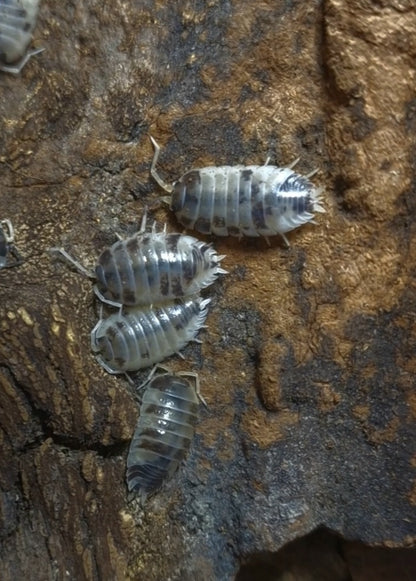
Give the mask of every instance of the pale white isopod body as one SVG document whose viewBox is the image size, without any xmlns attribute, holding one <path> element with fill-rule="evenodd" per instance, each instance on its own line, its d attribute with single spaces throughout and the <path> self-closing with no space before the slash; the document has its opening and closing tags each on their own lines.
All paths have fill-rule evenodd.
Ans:
<svg viewBox="0 0 416 581">
<path fill-rule="evenodd" d="M 188 235 L 163 232 L 156 232 L 153 226 L 151 233 L 145 233 L 146 214 L 140 230 L 135 236 L 120 240 L 102 252 L 98 259 L 95 272 L 90 272 L 74 259 L 63 248 L 53 248 L 49 250 L 58 253 L 85 275 L 96 280 L 95 291 L 99 299 L 114 306 L 141 306 L 157 304 L 194 295 L 214 282 L 219 274 L 228 273 L 219 266 L 224 256 L 218 255 L 212 246 Z"/>
<path fill-rule="evenodd" d="M 259 166 L 233 166 L 207 167 L 190 170 L 171 186 L 166 185 L 155 170 L 160 148 L 152 138 L 155 150 L 150 173 L 162 187 L 171 193 L 169 203 L 179 222 L 187 228 L 194 229 L 205 234 L 213 234 L 219 236 L 257 237 L 262 236 L 267 237 L 280 234 L 288 244 L 286 233 L 314 219 L 314 212 L 324 212 L 321 202 L 321 189 L 314 186 L 307 176 L 298 175 L 291 167 Z"/>
<path fill-rule="evenodd" d="M 218 266 L 223 257 L 218 255 L 211 245 L 186 235 L 162 232 L 153 232 L 148 234 L 141 234 L 125 240 L 120 240 L 100 255 L 95 271 L 97 282 L 96 290 L 99 298 L 127 306 L 155 304 L 169 300 L 193 295 L 214 282 L 218 274 L 227 272 Z"/>
<path fill-rule="evenodd" d="M 181 373 L 177 374 L 165 373 L 153 378 L 145 390 L 140 410 L 140 414 L 131 443 L 127 459 L 127 483 L 129 491 L 138 493 L 143 503 L 147 496 L 157 491 L 165 480 L 169 479 L 177 469 L 190 447 L 194 434 L 198 411 L 199 386 L 196 374 Z M 193 377 L 195 385 L 191 385 L 186 376 Z"/>
<path fill-rule="evenodd" d="M 207 306 L 210 300 L 197 297 L 191 297 L 155 307 L 131 307 L 100 320 L 91 332 L 91 342 L 92 350 L 96 353 L 98 362 L 109 372 L 113 374 L 139 370 L 151 366 L 180 351 L 189 341 L 194 340 L 199 330 L 204 324 L 207 314 Z"/>
</svg>

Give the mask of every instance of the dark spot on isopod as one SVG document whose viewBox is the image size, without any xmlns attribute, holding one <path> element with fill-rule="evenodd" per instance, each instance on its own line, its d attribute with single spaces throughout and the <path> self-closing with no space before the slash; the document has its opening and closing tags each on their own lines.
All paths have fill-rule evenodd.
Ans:
<svg viewBox="0 0 416 581">
<path fill-rule="evenodd" d="M 133 255 L 137 254 L 138 250 L 139 250 L 140 246 L 139 240 L 137 236 L 133 236 L 133 237 L 127 240 L 126 243 L 126 249 L 129 253 Z"/>
<path fill-rule="evenodd" d="M 185 328 L 187 321 L 182 317 L 177 317 L 177 318 L 174 323 L 174 326 L 175 330 L 179 331 Z"/>
<path fill-rule="evenodd" d="M 167 245 L 168 250 L 169 250 L 176 254 L 178 250 L 178 245 L 179 239 L 183 236 L 180 234 L 169 234 L 166 239 Z"/>
<path fill-rule="evenodd" d="M 314 212 L 314 202 L 310 194 L 308 194 L 304 199 L 303 197 L 304 203 L 304 211 L 312 213 Z"/>
<path fill-rule="evenodd" d="M 27 22 L 24 24 L 23 31 L 25 31 L 26 32 L 30 30 L 31 28 L 31 24 Z"/>
<path fill-rule="evenodd" d="M 181 283 L 180 276 L 175 276 L 177 277 L 172 277 L 171 282 L 171 286 L 172 292 L 174 296 L 179 296 L 179 297 L 184 295 L 184 292 Z"/>
<path fill-rule="evenodd" d="M 160 276 L 160 291 L 163 296 L 167 296 L 169 293 L 169 278 L 168 273 L 161 273 Z"/>
<path fill-rule="evenodd" d="M 200 200 L 199 196 L 194 193 L 190 188 L 186 193 L 186 200 L 185 205 L 188 210 L 194 212 L 194 210 L 199 204 Z"/>
<path fill-rule="evenodd" d="M 194 228 L 198 231 L 202 233 L 209 234 L 211 231 L 211 225 L 209 220 L 205 218 L 201 217 L 200 217 L 196 220 Z"/>
<path fill-rule="evenodd" d="M 257 229 L 264 229 L 266 228 L 265 217 L 263 206 L 261 203 L 258 203 L 252 206 L 252 217 L 253 223 Z"/>
<path fill-rule="evenodd" d="M 225 218 L 223 217 L 214 216 L 213 219 L 213 225 L 218 228 L 224 228 L 226 224 L 225 223 Z M 241 204 L 241 199 L 240 202 Z"/>
<path fill-rule="evenodd" d="M 198 258 L 199 258 L 197 249 L 192 249 L 192 260 L 188 260 L 183 262 L 182 269 L 183 277 L 186 283 L 190 283 L 195 276 L 197 270 Z"/>
<path fill-rule="evenodd" d="M 260 192 L 260 188 L 258 183 L 257 182 L 253 182 L 251 186 L 251 194 L 252 200 L 254 200 L 259 196 Z"/>
<path fill-rule="evenodd" d="M 196 184 L 200 184 L 201 182 L 201 178 L 200 171 L 198 170 L 192 170 L 183 175 L 180 181 L 185 181 L 187 185 Z"/>
<path fill-rule="evenodd" d="M 114 360 L 116 364 L 114 367 L 118 369 L 123 369 L 126 363 L 126 359 L 125 358 L 117 357 Z"/>
<path fill-rule="evenodd" d="M 297 198 L 297 210 L 298 214 L 302 214 L 306 211 L 306 207 L 308 199 L 307 197 L 302 196 Z"/>
<path fill-rule="evenodd" d="M 193 227 L 193 219 L 188 217 L 184 215 L 181 215 L 180 219 L 180 223 L 186 228 L 189 227 Z"/>
<path fill-rule="evenodd" d="M 246 169 L 241 171 L 241 176 L 245 181 L 249 181 L 250 180 L 253 173 L 253 171 L 251 170 Z"/>
<path fill-rule="evenodd" d="M 135 305 L 136 303 L 136 297 L 135 293 L 132 289 L 124 288 L 122 294 L 122 303 L 125 305 Z"/>
<path fill-rule="evenodd" d="M 229 228 L 228 226 L 228 231 L 230 235 L 234 235 L 236 236 L 240 235 L 240 230 L 239 228 L 234 226 L 230 226 Z"/>
<path fill-rule="evenodd" d="M 108 267 L 108 265 L 112 262 L 113 256 L 111 251 L 108 247 L 108 249 L 104 250 L 100 256 L 99 259 L 99 264 L 100 264 L 104 267 Z"/>
</svg>

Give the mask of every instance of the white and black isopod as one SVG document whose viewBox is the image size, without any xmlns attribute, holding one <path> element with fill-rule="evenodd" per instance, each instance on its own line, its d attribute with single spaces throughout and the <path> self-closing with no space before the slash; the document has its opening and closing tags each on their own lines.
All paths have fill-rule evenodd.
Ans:
<svg viewBox="0 0 416 581">
<path fill-rule="evenodd" d="M 289 247 L 285 233 L 313 220 L 315 212 L 326 212 L 321 205 L 321 188 L 316 188 L 308 179 L 313 173 L 303 177 L 292 170 L 293 166 L 282 168 L 267 165 L 207 167 L 188 171 L 171 186 L 165 183 L 157 173 L 156 166 L 160 150 L 155 140 L 151 138 L 155 151 L 151 166 L 151 174 L 160 186 L 171 194 L 168 201 L 179 222 L 184 226 L 206 234 L 213 234 L 220 236 L 256 237 L 261 236 L 267 237 L 280 234 Z"/>
<path fill-rule="evenodd" d="M 0 220 L 0 269 L 18 266 L 22 264 L 23 260 L 19 252 L 14 244 L 14 227 L 9 219 Z"/>
<path fill-rule="evenodd" d="M 203 400 L 199 393 L 199 384 L 197 375 L 192 373 L 164 373 L 153 378 L 145 390 L 140 410 L 140 414 L 130 446 L 127 461 L 127 480 L 128 490 L 138 492 L 142 504 L 147 496 L 158 490 L 166 479 L 171 477 L 176 470 L 188 451 L 193 438 L 197 418 L 199 399 Z M 192 378 L 194 385 L 189 382 L 186 377 Z"/>
<path fill-rule="evenodd" d="M 15 74 L 19 74 L 22 69 L 30 58 L 34 55 L 44 50 L 43 48 L 25 52 L 31 40 L 33 30 L 35 26 L 38 12 L 39 0 L 0 0 L 0 70 L 4 72 Z"/>
<path fill-rule="evenodd" d="M 143 307 L 127 308 L 124 313 L 118 312 L 105 319 L 100 319 L 91 333 L 91 349 L 96 353 L 98 362 L 110 373 L 114 374 L 135 371 L 151 366 L 180 351 L 191 340 L 198 341 L 195 337 L 204 324 L 208 312 L 207 307 L 211 299 L 203 299 L 198 296 L 155 307 Z"/>
<path fill-rule="evenodd" d="M 61 254 L 84 274 L 96 280 L 95 292 L 102 301 L 117 306 L 123 305 L 128 306 L 150 305 L 193 295 L 214 282 L 218 274 L 227 272 L 218 265 L 224 256 L 218 255 L 211 245 L 200 241 L 191 236 L 162 232 L 143 233 L 143 226 L 137 235 L 125 240 L 120 240 L 104 251 L 100 256 L 94 273 L 88 271 L 61 248 L 50 249 Z"/>
</svg>

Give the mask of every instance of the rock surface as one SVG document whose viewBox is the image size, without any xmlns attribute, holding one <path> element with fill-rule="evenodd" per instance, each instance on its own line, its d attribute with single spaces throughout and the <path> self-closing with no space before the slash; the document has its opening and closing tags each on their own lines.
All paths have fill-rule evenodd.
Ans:
<svg viewBox="0 0 416 581">
<path fill-rule="evenodd" d="M 411 546 L 416 538 L 415 383 L 416 360 L 415 101 L 416 14 L 411 0 L 356 0 L 233 2 L 216 0 L 168 3 L 149 0 L 69 2 L 42 1 L 33 44 L 47 49 L 29 61 L 19 77 L 0 74 L 0 219 L 11 218 L 16 231 L 16 245 L 26 261 L 21 267 L 0 271 L 0 435 L 2 447 L 0 478 L 0 556 L 3 579 L 73 579 L 232 580 L 245 556 L 261 551 L 277 551 L 284 543 L 323 525 L 350 539 L 392 547 Z M 211 165 L 263 163 L 268 153 L 278 166 L 300 157 L 299 172 L 321 169 L 313 179 L 325 187 L 326 215 L 290 234 L 290 250 L 279 241 L 218 239 L 213 242 L 229 274 L 206 292 L 213 299 L 202 346 L 186 348 L 184 362 L 176 358 L 167 363 L 174 369 L 198 371 L 208 410 L 203 410 L 187 463 L 143 509 L 125 491 L 125 461 L 138 410 L 128 381 L 104 373 L 90 353 L 89 334 L 98 317 L 90 282 L 48 254 L 48 247 L 63 246 L 89 267 L 107 244 L 136 230 L 145 205 L 158 223 L 178 232 L 179 226 L 160 200 L 163 193 L 148 175 L 152 152 L 149 133 L 163 145 L 158 170 L 170 182 L 191 168 Z"/>
</svg>

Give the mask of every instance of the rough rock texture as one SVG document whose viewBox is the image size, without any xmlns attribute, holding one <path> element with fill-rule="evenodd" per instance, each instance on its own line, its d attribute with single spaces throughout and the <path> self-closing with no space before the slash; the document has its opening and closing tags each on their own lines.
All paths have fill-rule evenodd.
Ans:
<svg viewBox="0 0 416 581">
<path fill-rule="evenodd" d="M 323 524 L 349 539 L 392 547 L 412 546 L 416 538 L 415 373 L 415 322 L 416 102 L 415 95 L 416 15 L 412 0 L 275 0 L 109 1 L 42 1 L 33 45 L 47 48 L 27 64 L 19 78 L 0 73 L 0 218 L 11 218 L 16 230 L 16 244 L 26 261 L 21 267 L 0 271 L 0 464 L 0 558 L 3 579 L 73 579 L 231 580 L 248 554 L 273 550 Z M 90 266 L 104 247 L 121 235 L 133 234 L 146 204 L 153 218 L 174 232 L 179 227 L 160 200 L 162 193 L 148 174 L 152 154 L 149 133 L 162 144 L 159 172 L 170 182 L 194 166 L 263 162 L 269 153 L 280 166 L 300 156 L 299 172 L 321 169 L 314 181 L 325 186 L 326 214 L 290 235 L 290 250 L 279 241 L 219 239 L 214 244 L 230 273 L 206 292 L 213 298 L 203 345 L 185 349 L 186 360 L 168 362 L 176 369 L 197 370 L 209 409 L 203 410 L 188 461 L 163 490 L 142 508 L 128 499 L 124 480 L 127 448 L 139 412 L 127 380 L 104 373 L 90 353 L 89 333 L 97 318 L 91 283 L 47 253 L 48 247 L 61 245 Z"/>
</svg>

